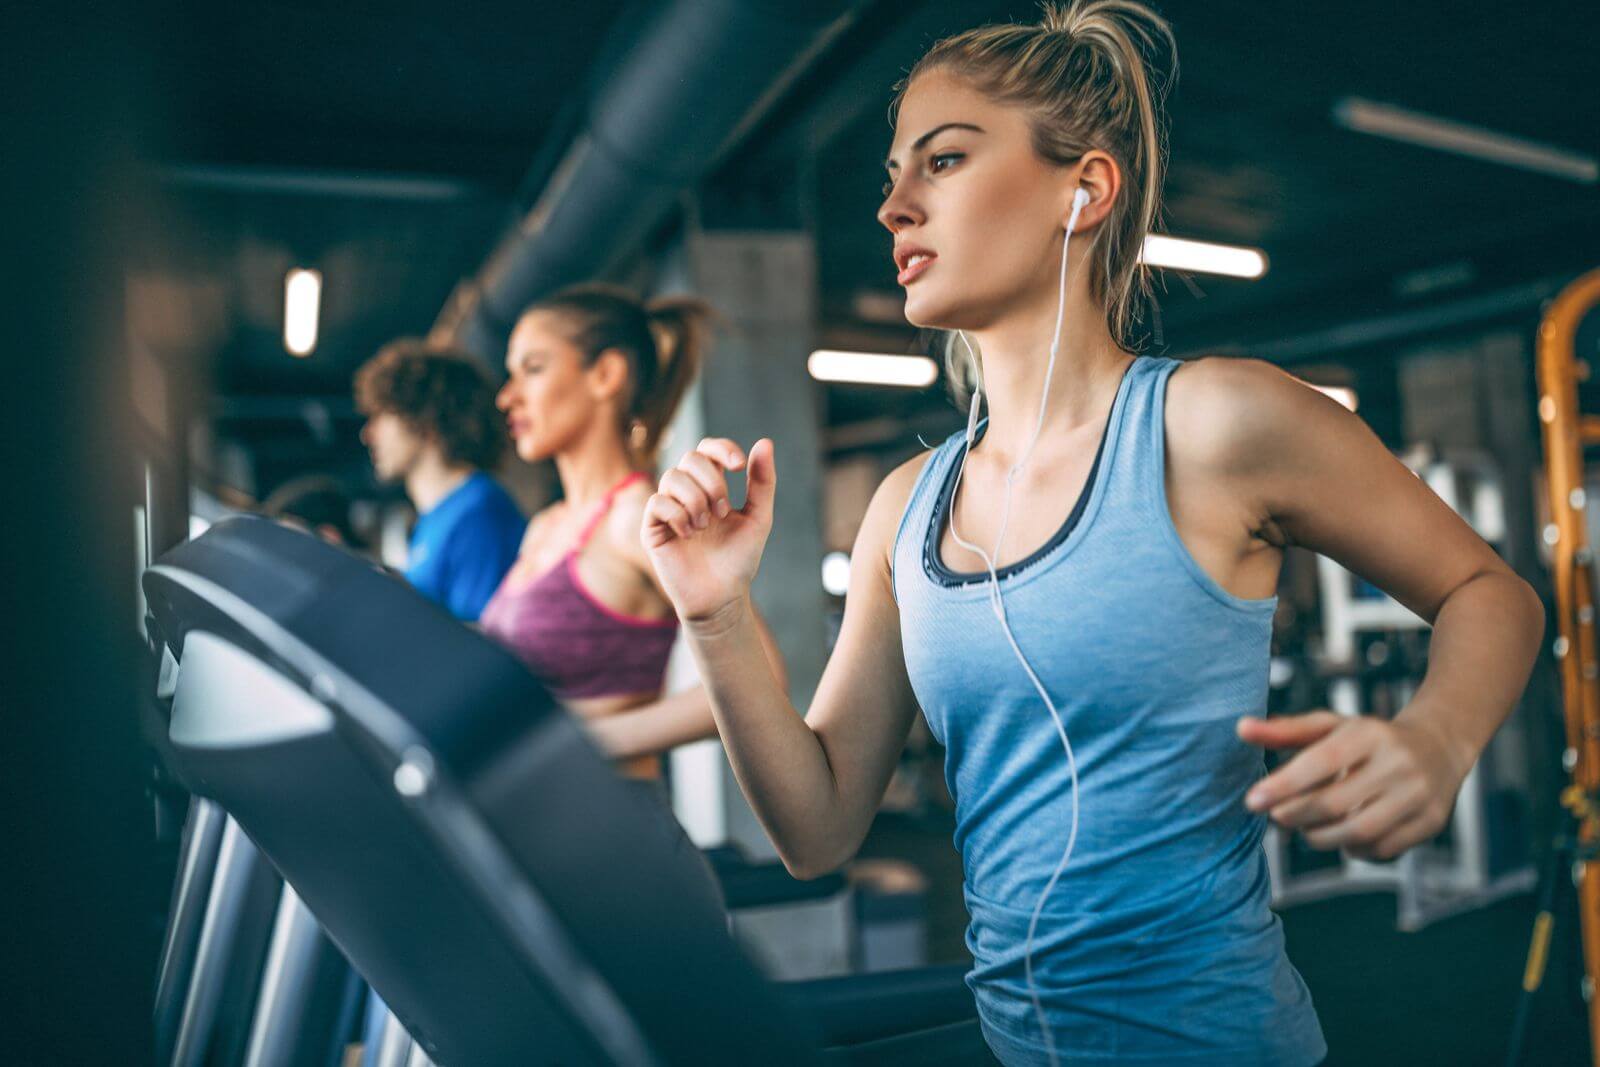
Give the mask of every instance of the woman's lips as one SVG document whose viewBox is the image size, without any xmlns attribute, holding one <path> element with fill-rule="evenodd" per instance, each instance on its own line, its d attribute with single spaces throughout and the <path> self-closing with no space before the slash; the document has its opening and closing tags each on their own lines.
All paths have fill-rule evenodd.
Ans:
<svg viewBox="0 0 1600 1067">
<path fill-rule="evenodd" d="M 932 255 L 917 258 L 898 273 L 897 282 L 903 286 L 909 284 L 920 276 L 935 262 L 936 256 Z"/>
</svg>

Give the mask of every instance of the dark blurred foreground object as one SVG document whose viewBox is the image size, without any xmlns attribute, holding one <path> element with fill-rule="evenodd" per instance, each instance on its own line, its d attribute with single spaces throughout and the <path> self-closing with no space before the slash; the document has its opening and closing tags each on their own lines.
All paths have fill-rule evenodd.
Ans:
<svg viewBox="0 0 1600 1067">
<path fill-rule="evenodd" d="M 267 520 L 227 520 L 167 554 L 144 576 L 153 636 L 165 656 L 158 692 L 171 703 L 166 760 L 197 795 L 162 969 L 164 989 L 188 988 L 173 1044 L 160 1048 L 164 1062 L 203 1062 L 212 1022 L 246 1019 L 236 1034 L 294 1033 L 308 1041 L 323 998 L 312 966 L 294 972 L 293 927 L 301 901 L 434 1062 L 444 1064 L 987 1063 L 961 967 L 920 969 L 779 985 L 766 981 L 731 939 L 705 865 L 665 807 L 621 781 L 581 728 L 509 653 L 432 606 L 407 585 L 345 553 Z M 234 858 L 251 842 L 291 886 L 295 900 L 279 910 L 263 968 L 215 952 L 252 891 L 247 876 L 230 889 Z M 315 1060 L 244 1056 L 245 1062 L 316 1062 L 327 1055 L 324 1040 Z M 384 619 L 383 643 L 354 621 Z M 317 996 L 296 999 L 293 985 L 301 977 Z M 188 983 L 170 979 L 175 967 L 189 967 Z M 337 1011 L 316 1024 L 338 1032 Z"/>
<path fill-rule="evenodd" d="M 151 976 L 159 943 L 159 909 L 145 893 L 154 855 L 136 710 L 138 649 L 134 543 L 137 471 L 129 426 L 128 350 L 121 315 L 122 276 L 112 255 L 128 234 L 131 156 L 143 124 L 143 94 L 129 76 L 139 54 L 118 11 L 23 3 L 6 7 L 9 55 L 0 78 L 9 105 L 0 124 L 0 203 L 5 204 L 3 269 L 8 300 L 2 433 L 9 519 L 0 526 L 1 587 L 12 610 L 0 657 L 0 710 L 5 720 L 5 775 L 0 775 L 9 889 L 1 1000 L 6 1006 L 6 1061 L 14 1063 L 142 1063 L 148 1043 Z"/>
</svg>

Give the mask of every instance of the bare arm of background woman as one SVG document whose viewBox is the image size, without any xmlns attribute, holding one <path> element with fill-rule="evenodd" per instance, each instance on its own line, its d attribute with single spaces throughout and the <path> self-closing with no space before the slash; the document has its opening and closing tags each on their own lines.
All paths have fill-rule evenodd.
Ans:
<svg viewBox="0 0 1600 1067">
<path fill-rule="evenodd" d="M 717 730 L 709 696 L 703 684 L 696 685 L 653 702 L 602 717 L 585 720 L 587 730 L 607 754 L 618 760 L 661 754 L 681 745 L 716 736 Z M 779 687 L 786 690 L 788 682 L 787 671 L 782 655 L 764 619 L 756 613 L 754 620 L 768 664 Z"/>
</svg>

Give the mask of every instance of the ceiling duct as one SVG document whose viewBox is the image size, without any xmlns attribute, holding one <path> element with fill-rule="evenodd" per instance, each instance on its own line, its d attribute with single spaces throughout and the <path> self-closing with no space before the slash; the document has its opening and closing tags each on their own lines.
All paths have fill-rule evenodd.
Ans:
<svg viewBox="0 0 1600 1067">
<path fill-rule="evenodd" d="M 632 253 L 677 205 L 682 194 L 696 186 L 757 123 L 855 17 L 858 2 L 785 3 L 781 0 L 676 0 L 672 4 L 635 6 L 648 14 L 635 39 L 591 97 L 581 129 L 569 144 L 531 208 L 503 235 L 477 275 L 458 284 L 434 326 L 433 337 L 459 345 L 497 364 L 516 316 L 530 301 L 563 285 L 601 276 Z"/>
</svg>

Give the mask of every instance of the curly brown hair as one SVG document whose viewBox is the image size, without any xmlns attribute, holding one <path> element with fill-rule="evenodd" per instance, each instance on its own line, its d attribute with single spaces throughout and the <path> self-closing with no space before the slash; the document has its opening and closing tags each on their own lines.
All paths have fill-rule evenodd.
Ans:
<svg viewBox="0 0 1600 1067">
<path fill-rule="evenodd" d="M 503 419 L 495 407 L 495 386 L 480 363 L 466 353 L 408 338 L 391 342 L 358 369 L 353 383 L 357 409 L 368 417 L 389 412 L 402 418 L 417 432 L 439 443 L 447 462 L 467 464 L 480 469 L 494 469 L 504 452 L 508 438 Z"/>
</svg>

